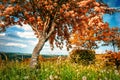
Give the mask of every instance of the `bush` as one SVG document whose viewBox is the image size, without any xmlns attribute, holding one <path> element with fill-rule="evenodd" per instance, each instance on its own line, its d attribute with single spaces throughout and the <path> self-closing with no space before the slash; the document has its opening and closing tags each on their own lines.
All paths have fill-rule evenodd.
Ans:
<svg viewBox="0 0 120 80">
<path fill-rule="evenodd" d="M 107 51 L 105 55 L 105 65 L 108 66 L 116 66 L 117 70 L 120 66 L 120 52 L 117 52 Z"/>
<path fill-rule="evenodd" d="M 70 55 L 70 59 L 72 62 L 86 64 L 90 64 L 94 62 L 95 58 L 95 51 L 91 50 L 85 50 L 77 49 L 73 49 L 70 53 L 69 57 Z"/>
</svg>

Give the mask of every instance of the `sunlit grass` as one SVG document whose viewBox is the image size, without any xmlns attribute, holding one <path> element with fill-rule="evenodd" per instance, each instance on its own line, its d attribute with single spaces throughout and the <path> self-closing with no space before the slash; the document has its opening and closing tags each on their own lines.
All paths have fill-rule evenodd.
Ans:
<svg viewBox="0 0 120 80">
<path fill-rule="evenodd" d="M 51 61 L 41 62 L 41 69 L 30 69 L 28 64 L 24 64 L 17 61 L 5 61 L 0 64 L 0 80 L 120 80 L 120 75 L 119 71 L 114 68 L 110 67 L 108 68 L 101 65 L 100 64 L 100 63 L 93 64 L 86 66 L 79 64 L 72 63 L 68 61 Z"/>
</svg>

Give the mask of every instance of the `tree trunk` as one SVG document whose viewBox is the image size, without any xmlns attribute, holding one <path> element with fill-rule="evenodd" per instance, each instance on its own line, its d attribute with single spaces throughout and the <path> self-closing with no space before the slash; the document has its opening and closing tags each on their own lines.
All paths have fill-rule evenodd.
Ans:
<svg viewBox="0 0 120 80">
<path fill-rule="evenodd" d="M 112 40 L 113 51 L 115 52 L 115 42 L 116 41 Z"/>
<path fill-rule="evenodd" d="M 40 66 L 38 62 L 40 61 L 38 60 L 39 54 L 45 43 L 45 38 L 43 37 L 41 38 L 39 38 L 38 42 L 34 49 L 32 53 L 32 55 L 30 63 L 30 67 L 32 68 L 36 68 Z"/>
</svg>

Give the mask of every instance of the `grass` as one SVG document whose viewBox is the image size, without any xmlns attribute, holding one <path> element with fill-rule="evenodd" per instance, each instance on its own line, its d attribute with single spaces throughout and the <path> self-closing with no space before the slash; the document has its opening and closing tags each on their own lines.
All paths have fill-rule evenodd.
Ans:
<svg viewBox="0 0 120 80">
<path fill-rule="evenodd" d="M 59 60 L 57 61 L 51 61 L 41 62 L 41 69 L 30 69 L 28 64 L 17 62 L 19 61 L 4 61 L 0 63 L 0 80 L 120 80 L 120 72 L 114 68 L 112 67 L 105 67 L 101 65 L 99 64 L 101 63 L 98 63 L 86 66 L 79 64 L 71 63 L 68 61 L 63 61 Z"/>
</svg>

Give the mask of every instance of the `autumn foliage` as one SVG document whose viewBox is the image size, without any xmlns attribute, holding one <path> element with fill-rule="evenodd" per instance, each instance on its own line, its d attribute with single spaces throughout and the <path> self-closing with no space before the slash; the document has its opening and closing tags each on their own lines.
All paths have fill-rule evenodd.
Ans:
<svg viewBox="0 0 120 80">
<path fill-rule="evenodd" d="M 2 32 L 6 30 L 6 28 L 12 25 L 18 25 L 29 24 L 33 30 L 36 36 L 39 40 L 38 43 L 34 49 L 32 55 L 33 61 L 34 59 L 33 63 L 37 61 L 37 58 L 45 42 L 49 40 L 49 41 L 51 45 L 51 49 L 55 48 L 54 47 L 54 44 L 61 49 L 62 48 L 64 43 L 67 43 L 65 44 L 68 50 L 71 46 L 71 43 L 78 43 L 83 46 L 90 49 L 93 47 L 91 46 L 96 46 L 95 40 L 100 40 L 102 39 L 101 35 L 105 29 L 105 31 L 110 28 L 109 27 L 108 23 L 103 22 L 102 15 L 108 13 L 106 14 L 111 14 L 118 11 L 117 9 L 109 8 L 109 6 L 99 1 L 98 3 L 96 0 L 4 0 L 0 1 L 0 2 L 0 32 Z"/>
<path fill-rule="evenodd" d="M 20 25 L 27 24 L 31 25 L 32 29 L 34 30 L 37 37 L 41 37 L 42 35 L 46 36 L 47 34 L 51 33 L 53 23 L 54 23 L 54 31 L 52 31 L 54 33 L 49 37 L 48 35 L 50 42 L 51 45 L 55 41 L 56 46 L 62 48 L 63 40 L 67 40 L 66 44 L 67 43 L 70 41 L 68 41 L 70 34 L 70 32 L 72 32 L 74 36 L 78 33 L 80 34 L 75 37 L 82 39 L 82 42 L 78 44 L 82 44 L 85 43 L 87 47 L 90 47 L 90 45 L 87 45 L 89 42 L 92 45 L 96 45 L 94 41 L 98 40 L 94 35 L 100 36 L 100 31 L 104 30 L 104 29 L 108 28 L 108 23 L 104 23 L 102 19 L 103 14 L 107 13 L 111 11 L 111 12 L 114 11 L 107 6 L 97 2 L 94 0 L 71 0 L 73 1 L 65 0 L 60 0 L 62 1 L 56 0 L 14 0 L 2 0 L 0 3 L 0 19 L 1 17 L 0 24 L 0 30 L 3 31 L 7 28 L 4 27 L 7 27 L 11 25 L 19 24 Z M 53 45 L 50 46 L 53 47 Z M 66 46 L 69 47 L 69 45 Z M 78 41 L 77 38 L 76 40 Z M 73 40 L 72 42 L 74 42 Z"/>
<path fill-rule="evenodd" d="M 118 52 L 106 51 L 108 52 L 104 55 L 105 61 L 106 66 L 116 66 L 118 69 L 120 65 L 120 52 Z"/>
<path fill-rule="evenodd" d="M 116 51 L 116 47 L 119 51 L 120 47 L 120 28 L 116 27 L 112 28 L 110 28 L 109 31 L 105 32 L 104 35 L 103 41 L 106 43 L 103 45 L 110 45 L 108 44 L 112 45 L 114 52 Z"/>
</svg>

